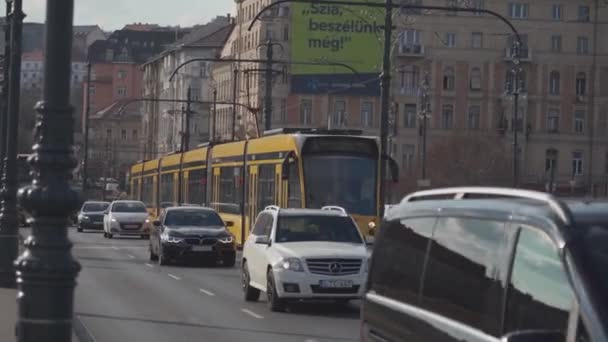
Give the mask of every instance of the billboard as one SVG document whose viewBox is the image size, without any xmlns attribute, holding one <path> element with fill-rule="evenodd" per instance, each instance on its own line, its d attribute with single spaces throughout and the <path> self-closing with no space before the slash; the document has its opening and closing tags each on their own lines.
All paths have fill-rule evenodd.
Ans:
<svg viewBox="0 0 608 342">
<path fill-rule="evenodd" d="M 295 62 L 333 62 L 346 64 L 356 70 L 357 74 L 346 68 L 337 66 L 311 65 L 291 65 L 292 83 L 292 93 L 321 93 L 344 88 L 343 93 L 375 96 L 379 91 L 379 85 L 377 81 L 381 68 L 384 27 L 384 13 L 383 9 L 360 6 L 333 5 L 318 3 L 313 4 L 301 3 L 293 3 L 291 30 L 291 59 Z M 358 0 L 362 3 L 372 2 L 368 0 Z"/>
</svg>

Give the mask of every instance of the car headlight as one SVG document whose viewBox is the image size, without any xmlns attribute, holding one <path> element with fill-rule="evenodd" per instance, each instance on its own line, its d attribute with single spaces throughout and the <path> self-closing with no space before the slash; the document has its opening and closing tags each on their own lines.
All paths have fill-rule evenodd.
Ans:
<svg viewBox="0 0 608 342">
<path fill-rule="evenodd" d="M 114 217 L 113 219 L 112 217 L 111 222 L 115 223 L 118 222 Z"/>
<path fill-rule="evenodd" d="M 145 223 L 150 223 L 151 222 L 150 219 L 145 219 Z"/>
<path fill-rule="evenodd" d="M 296 272 L 303 272 L 303 266 L 301 261 L 297 258 L 285 258 L 279 263 L 280 267 L 281 267 L 286 270 L 290 270 Z"/>
<path fill-rule="evenodd" d="M 179 243 L 183 242 L 183 239 L 178 237 L 168 235 L 167 233 L 164 233 L 160 235 L 160 237 L 163 242 L 170 243 Z"/>
<path fill-rule="evenodd" d="M 233 242 L 234 240 L 233 236 L 229 235 L 228 236 L 224 236 L 219 238 L 218 240 L 222 243 L 228 244 Z"/>
<path fill-rule="evenodd" d="M 82 215 L 81 218 L 82 221 L 86 221 L 90 220 L 90 217 L 85 215 Z"/>
</svg>

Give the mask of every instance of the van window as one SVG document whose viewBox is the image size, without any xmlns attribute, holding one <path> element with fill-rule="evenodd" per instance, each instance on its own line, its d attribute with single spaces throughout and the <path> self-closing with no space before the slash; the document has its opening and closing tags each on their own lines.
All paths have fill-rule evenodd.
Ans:
<svg viewBox="0 0 608 342">
<path fill-rule="evenodd" d="M 508 244 L 505 223 L 487 220 L 451 218 L 439 218 L 435 229 L 433 242 L 431 246 L 423 290 L 422 307 L 429 310 L 496 336 L 500 333 L 503 286 L 501 280 L 506 279 L 506 271 L 501 262 L 507 257 Z"/>
<path fill-rule="evenodd" d="M 548 237 L 540 231 L 527 227 L 523 227 L 520 234 L 514 259 L 512 274 L 509 286 L 509 292 L 507 304 L 506 327 L 507 332 L 518 330 L 533 329 L 561 330 L 566 334 L 570 310 L 574 304 L 574 297 L 556 247 Z"/>
<path fill-rule="evenodd" d="M 386 222 L 379 231 L 379 235 L 375 247 L 371 270 L 371 288 L 379 294 L 402 302 L 417 303 L 418 299 L 420 284 L 430 239 L 432 235 L 436 218 L 414 218 L 405 220 Z"/>
</svg>

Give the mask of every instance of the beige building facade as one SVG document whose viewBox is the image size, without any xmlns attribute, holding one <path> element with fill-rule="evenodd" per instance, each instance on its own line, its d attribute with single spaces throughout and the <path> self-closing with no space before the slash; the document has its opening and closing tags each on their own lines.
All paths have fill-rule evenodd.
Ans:
<svg viewBox="0 0 608 342">
<path fill-rule="evenodd" d="M 506 24 L 489 15 L 404 9 L 395 16 L 396 29 L 393 36 L 390 152 L 400 165 L 404 191 L 413 189 L 421 175 L 421 163 L 425 160 L 431 185 L 458 185 L 458 181 L 450 182 L 450 172 L 478 173 L 479 177 L 469 183 L 508 185 L 512 183 L 513 127 L 518 128 L 518 179 L 521 186 L 538 189 L 553 189 L 560 193 L 587 193 L 606 194 L 608 187 L 608 40 L 608 4 L 600 0 L 568 1 L 537 0 L 519 1 L 482 0 L 458 1 L 424 0 L 414 2 L 434 6 L 454 5 L 492 10 L 511 21 L 522 37 L 518 123 L 513 125 L 514 101 L 513 88 L 512 33 Z M 363 129 L 367 134 L 379 134 L 380 118 L 380 96 L 328 94 L 303 94 L 293 90 L 292 78 L 276 74 L 273 80 L 273 126 L 338 127 Z M 283 46 L 275 49 L 275 57 L 296 60 L 289 48 L 293 33 L 290 27 L 294 15 L 287 6 L 277 10 L 247 30 L 252 18 L 269 0 L 236 1 L 237 13 L 236 26 L 221 56 L 240 58 L 264 58 L 265 47 L 257 48 L 269 38 Z M 464 137 L 473 145 L 495 145 L 499 150 L 475 150 L 480 159 L 487 159 L 497 170 L 455 160 L 461 171 L 451 170 L 451 164 L 442 162 L 457 154 L 440 149 L 458 137 Z M 263 79 L 260 74 L 249 77 L 237 77 L 237 100 L 260 109 L 258 120 L 262 117 Z M 251 66 L 234 64 L 214 69 L 213 76 L 219 83 L 221 98 L 228 101 L 232 98 L 233 69 L 242 70 Z M 421 119 L 421 83 L 428 73 L 430 108 L 426 133 L 428 154 L 423 158 Z M 230 139 L 231 106 L 218 109 L 216 133 Z M 237 131 L 249 125 L 251 120 L 237 115 Z M 254 68 L 264 68 L 257 63 Z"/>
</svg>

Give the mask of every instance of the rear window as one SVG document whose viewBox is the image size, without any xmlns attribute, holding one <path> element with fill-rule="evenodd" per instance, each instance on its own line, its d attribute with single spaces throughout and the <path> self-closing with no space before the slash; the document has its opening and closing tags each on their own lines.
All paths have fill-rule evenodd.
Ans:
<svg viewBox="0 0 608 342">
<path fill-rule="evenodd" d="M 100 212 L 104 211 L 108 208 L 109 204 L 110 203 L 85 203 L 82 209 L 83 212 Z"/>
<path fill-rule="evenodd" d="M 276 237 L 276 241 L 281 243 L 296 242 L 319 241 L 362 244 L 363 242 L 356 226 L 350 217 L 336 216 L 288 216 L 279 216 Z"/>
</svg>

